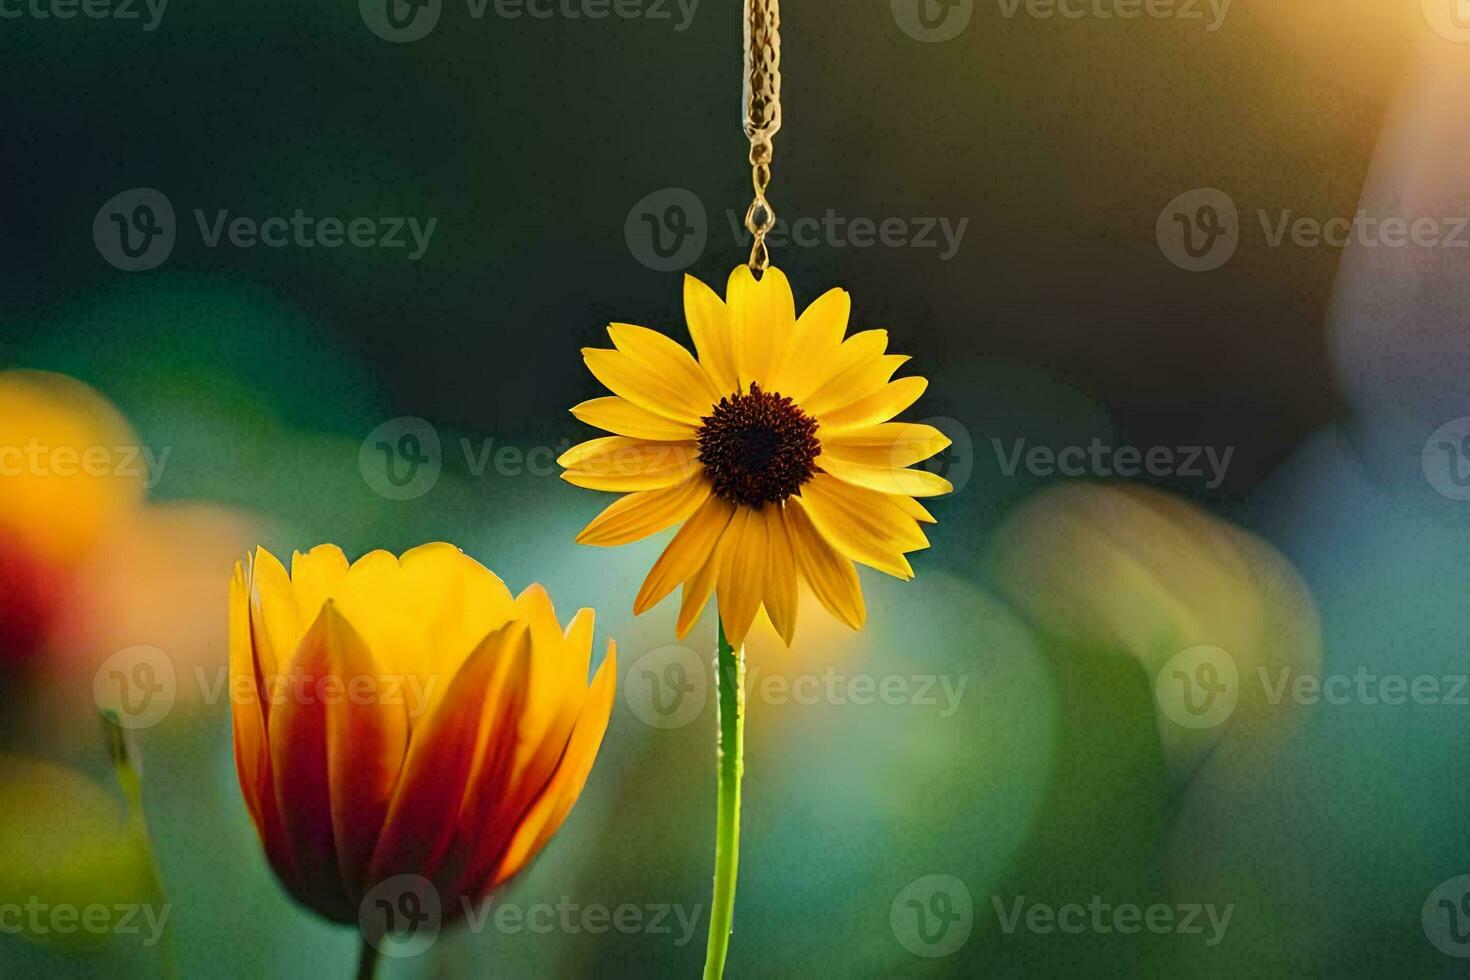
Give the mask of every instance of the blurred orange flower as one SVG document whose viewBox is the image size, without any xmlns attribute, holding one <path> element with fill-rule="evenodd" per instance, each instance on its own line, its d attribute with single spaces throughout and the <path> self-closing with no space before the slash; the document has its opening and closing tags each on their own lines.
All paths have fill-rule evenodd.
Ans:
<svg viewBox="0 0 1470 980">
<path fill-rule="evenodd" d="M 49 742 L 71 730 L 77 711 L 92 711 L 94 671 L 113 654 L 131 648 L 154 648 L 183 681 L 176 686 L 180 702 L 199 702 L 228 663 L 225 639 L 218 627 L 217 612 L 228 593 L 219 571 L 260 537 L 256 519 L 236 511 L 207 503 L 146 504 L 146 493 L 164 473 L 172 447 L 144 445 L 122 414 L 95 390 L 75 379 L 38 370 L 0 371 L 0 676 L 38 681 L 26 702 L 33 718 L 66 719 L 40 736 Z"/>
<path fill-rule="evenodd" d="M 139 442 L 123 417 L 103 398 L 84 384 L 60 375 L 31 371 L 0 371 L 0 666 L 33 662 L 46 647 L 48 636 L 59 620 L 73 574 L 109 527 L 133 512 L 143 497 L 144 485 L 141 467 L 119 465 L 119 458 Z"/>
<path fill-rule="evenodd" d="M 534 584 L 514 599 L 498 577 L 451 545 L 439 543 L 395 555 L 375 550 L 350 565 L 338 547 L 327 545 L 293 556 L 291 572 L 263 548 L 234 572 L 230 608 L 231 683 L 237 768 L 242 791 L 269 860 L 283 884 L 300 902 L 332 921 L 356 923 L 365 897 L 377 886 L 399 875 L 422 875 L 438 892 L 445 922 L 523 869 L 558 829 L 583 788 L 607 728 L 617 674 L 613 643 L 590 686 L 587 681 L 595 613 L 583 608 L 562 631 L 546 589 Z"/>
</svg>

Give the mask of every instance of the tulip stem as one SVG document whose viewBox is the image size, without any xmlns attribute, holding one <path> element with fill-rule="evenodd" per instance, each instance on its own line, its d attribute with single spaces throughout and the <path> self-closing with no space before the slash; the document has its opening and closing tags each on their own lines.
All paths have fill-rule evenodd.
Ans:
<svg viewBox="0 0 1470 980">
<path fill-rule="evenodd" d="M 379 959 L 379 951 L 364 936 L 361 943 L 357 976 L 357 980 L 373 980 L 376 974 L 376 970 Z"/>
<path fill-rule="evenodd" d="M 716 669 L 718 681 L 718 737 L 717 748 L 718 782 L 715 870 L 704 980 L 719 980 L 723 975 L 732 929 L 738 865 L 740 826 L 740 789 L 743 772 L 744 692 L 744 648 L 735 649 L 727 639 L 721 621 L 719 629 Z"/>
<path fill-rule="evenodd" d="M 143 807 L 140 762 L 125 730 L 121 726 L 114 712 L 104 711 L 102 715 L 105 742 L 126 804 L 128 830 L 134 837 L 143 853 L 147 855 L 152 901 L 161 912 L 163 925 L 159 950 L 161 975 L 168 980 L 176 980 L 179 975 L 169 904 L 156 854 L 152 844 Z"/>
</svg>

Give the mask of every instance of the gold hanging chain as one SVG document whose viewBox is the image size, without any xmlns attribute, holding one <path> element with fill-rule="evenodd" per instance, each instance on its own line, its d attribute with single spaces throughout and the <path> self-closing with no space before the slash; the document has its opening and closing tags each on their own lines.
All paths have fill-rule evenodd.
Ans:
<svg viewBox="0 0 1470 980">
<path fill-rule="evenodd" d="M 779 0 L 744 0 L 745 14 L 744 44 L 745 60 L 745 132 L 750 141 L 750 157 L 754 198 L 746 214 L 745 225 L 754 238 L 749 265 L 757 277 L 764 272 L 770 261 L 765 239 L 775 225 L 776 215 L 766 196 L 771 177 L 774 137 L 781 127 L 780 20 Z"/>
</svg>

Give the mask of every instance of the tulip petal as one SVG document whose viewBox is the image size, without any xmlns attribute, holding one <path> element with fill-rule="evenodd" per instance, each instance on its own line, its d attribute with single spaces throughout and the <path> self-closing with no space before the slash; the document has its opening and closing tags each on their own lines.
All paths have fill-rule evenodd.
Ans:
<svg viewBox="0 0 1470 980">
<path fill-rule="evenodd" d="M 265 548 L 257 548 L 252 556 L 249 573 L 252 631 L 261 673 L 267 684 L 272 683 L 291 660 L 305 628 L 301 621 L 294 591 L 284 566 Z"/>
<path fill-rule="evenodd" d="M 273 772 L 285 834 L 291 843 L 305 904 L 336 921 L 357 921 L 356 899 L 395 785 L 407 741 L 408 721 L 402 701 L 392 696 L 363 640 L 330 600 L 302 641 L 293 662 L 291 696 L 275 708 L 268 723 Z M 363 683 L 374 685 L 371 697 L 361 697 Z"/>
<path fill-rule="evenodd" d="M 322 544 L 305 553 L 293 552 L 290 581 L 296 598 L 297 608 L 303 624 L 315 622 L 325 601 L 335 593 L 349 570 L 349 562 L 339 547 L 329 544 Z"/>
<path fill-rule="evenodd" d="M 559 765 L 537 800 L 524 816 L 488 884 L 491 889 L 499 886 L 519 872 L 538 853 L 561 826 L 583 789 L 604 737 L 611 712 L 617 676 L 616 645 L 610 642 L 608 652 L 592 683 Z"/>
<path fill-rule="evenodd" d="M 503 787 L 516 755 L 516 727 L 530 693 L 531 645 L 529 625 L 517 619 L 488 634 L 435 699 L 413 733 L 400 777 L 372 857 L 369 880 L 380 881 L 397 874 L 416 873 L 446 887 L 462 873 L 462 859 L 449 852 L 460 827 L 461 809 L 468 795 L 479 789 Z"/>
</svg>

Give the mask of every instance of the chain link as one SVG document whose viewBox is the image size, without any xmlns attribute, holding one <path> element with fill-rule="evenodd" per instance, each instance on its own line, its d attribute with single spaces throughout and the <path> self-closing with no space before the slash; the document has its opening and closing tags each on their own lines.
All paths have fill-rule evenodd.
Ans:
<svg viewBox="0 0 1470 980">
<path fill-rule="evenodd" d="M 754 198 L 746 214 L 745 225 L 754 238 L 749 266 L 759 277 L 769 265 L 769 252 L 764 239 L 775 226 L 776 215 L 765 193 L 770 184 L 774 137 L 781 127 L 780 20 L 779 0 L 744 0 L 745 14 L 744 48 L 745 52 L 745 113 L 744 130 L 750 142 L 750 158 Z"/>
</svg>

